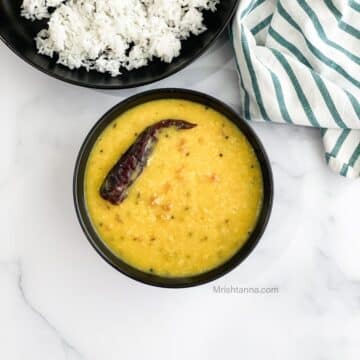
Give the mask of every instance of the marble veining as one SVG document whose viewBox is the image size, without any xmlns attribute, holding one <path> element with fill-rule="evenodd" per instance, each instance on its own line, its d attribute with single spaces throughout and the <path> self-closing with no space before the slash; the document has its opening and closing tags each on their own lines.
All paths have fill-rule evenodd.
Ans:
<svg viewBox="0 0 360 360">
<path fill-rule="evenodd" d="M 15 263 L 17 268 L 17 285 L 19 292 L 20 296 L 24 303 L 31 312 L 40 319 L 43 324 L 58 338 L 65 355 L 67 356 L 70 353 L 74 353 L 79 359 L 83 359 L 83 357 L 73 345 L 59 333 L 58 329 L 52 324 L 50 322 L 46 317 L 46 316 L 36 309 L 29 301 L 26 294 L 24 289 L 23 278 L 23 273 L 22 266 L 20 261 Z"/>
<path fill-rule="evenodd" d="M 253 254 L 237 269 L 216 282 L 192 289 L 180 290 L 159 289 L 137 283 L 121 275 L 105 263 L 89 245 L 77 222 L 72 204 L 72 174 L 77 153 L 84 138 L 96 120 L 112 106 L 130 95 L 153 88 L 168 87 L 184 87 L 202 91 L 219 98 L 237 110 L 240 105 L 236 71 L 230 45 L 224 35 L 207 53 L 183 71 L 158 83 L 140 88 L 120 91 L 99 91 L 72 86 L 50 78 L 30 67 L 0 44 L 0 106 L 2 137 L 0 144 L 0 322 L 0 358 L 8 360 L 63 360 L 174 359 L 194 358 L 207 360 L 238 357 L 243 359 L 346 360 L 358 359 L 360 355 L 360 239 L 359 231 L 360 182 L 346 180 L 332 173 L 325 165 L 319 132 L 313 129 L 258 123 L 252 125 L 266 147 L 273 167 L 275 186 L 274 210 L 267 230 Z M 277 287 L 278 294 L 218 294 L 212 287 L 217 286 Z"/>
</svg>

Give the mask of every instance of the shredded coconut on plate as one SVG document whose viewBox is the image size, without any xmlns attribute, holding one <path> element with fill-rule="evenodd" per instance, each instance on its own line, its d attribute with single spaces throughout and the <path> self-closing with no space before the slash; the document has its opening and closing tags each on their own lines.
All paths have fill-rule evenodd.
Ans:
<svg viewBox="0 0 360 360">
<path fill-rule="evenodd" d="M 187 39 L 191 34 L 198 35 L 207 30 L 203 20 L 203 10 L 216 11 L 216 6 L 220 0 L 52 0 L 23 0 L 21 15 L 31 20 L 48 19 L 48 28 L 41 30 L 35 39 L 37 48 L 39 53 L 52 57 L 56 54 L 58 58 L 58 62 L 72 69 L 83 67 L 88 70 L 96 70 L 103 73 L 107 72 L 114 76 L 121 74 L 121 67 L 130 70 L 145 66 L 154 58 L 158 58 L 165 62 L 169 63 L 176 57 L 180 55 L 181 41 Z"/>
</svg>

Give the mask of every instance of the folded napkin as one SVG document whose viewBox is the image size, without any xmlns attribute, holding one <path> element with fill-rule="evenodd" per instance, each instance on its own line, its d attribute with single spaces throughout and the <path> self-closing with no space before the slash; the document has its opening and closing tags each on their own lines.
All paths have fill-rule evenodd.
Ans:
<svg viewBox="0 0 360 360">
<path fill-rule="evenodd" d="M 243 117 L 249 120 L 257 120 L 317 127 L 321 129 L 321 133 L 326 153 L 325 158 L 330 167 L 340 174 L 349 178 L 360 177 L 360 2 L 356 0 L 242 0 L 231 27 L 232 40 L 236 56 L 241 88 L 241 109 Z"/>
</svg>

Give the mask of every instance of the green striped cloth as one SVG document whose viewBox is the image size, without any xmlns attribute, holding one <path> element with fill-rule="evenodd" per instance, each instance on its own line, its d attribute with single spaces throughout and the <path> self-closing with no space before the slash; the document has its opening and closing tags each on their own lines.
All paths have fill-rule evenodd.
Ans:
<svg viewBox="0 0 360 360">
<path fill-rule="evenodd" d="M 241 90 L 241 114 L 248 120 L 257 120 L 317 127 L 320 129 L 325 149 L 325 158 L 330 167 L 340 174 L 349 178 L 360 177 L 360 4 L 359 0 L 242 0 L 232 25 L 232 39 L 237 61 Z"/>
</svg>

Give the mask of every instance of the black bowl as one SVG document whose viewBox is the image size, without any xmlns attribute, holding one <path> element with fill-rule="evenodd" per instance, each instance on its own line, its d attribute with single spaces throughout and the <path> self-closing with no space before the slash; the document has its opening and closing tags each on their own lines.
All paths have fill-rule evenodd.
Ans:
<svg viewBox="0 0 360 360">
<path fill-rule="evenodd" d="M 182 69 L 200 56 L 223 31 L 231 19 L 236 7 L 238 0 L 223 0 L 218 6 L 218 11 L 214 13 L 207 11 L 204 16 L 206 25 L 209 30 L 197 37 L 193 36 L 182 43 L 181 55 L 168 64 L 155 60 L 145 67 L 135 70 L 129 72 L 125 71 L 121 76 L 115 77 L 93 71 L 88 72 L 83 69 L 75 70 L 71 70 L 61 65 L 56 64 L 56 60 L 48 57 L 37 54 L 34 38 L 41 28 L 45 25 L 45 21 L 38 21 L 32 22 L 20 16 L 20 7 L 23 0 L 0 0 L 0 38 L 18 55 L 34 67 L 55 78 L 74 84 L 87 87 L 105 89 L 118 89 L 135 87 L 151 83 L 160 80 L 173 74 Z"/>
<path fill-rule="evenodd" d="M 131 97 L 115 106 L 98 121 L 87 136 L 80 150 L 76 163 L 74 175 L 73 192 L 76 211 L 81 226 L 91 244 L 100 255 L 112 266 L 127 276 L 144 283 L 161 287 L 180 288 L 198 285 L 211 281 L 227 273 L 243 261 L 251 252 L 257 244 L 265 229 L 272 209 L 273 193 L 273 183 L 271 167 L 265 151 L 259 139 L 247 123 L 243 120 L 229 107 L 215 98 L 198 92 L 181 89 L 160 89 L 146 92 Z M 256 226 L 250 237 L 243 247 L 230 259 L 218 267 L 208 272 L 189 277 L 167 278 L 143 272 L 127 264 L 111 252 L 98 236 L 92 224 L 87 211 L 84 195 L 84 174 L 89 155 L 98 137 L 109 124 L 118 116 L 133 107 L 146 102 L 165 98 L 170 98 L 190 100 L 210 107 L 225 115 L 229 119 L 243 132 L 255 150 L 261 165 L 264 183 L 264 197 L 263 206 Z"/>
</svg>

